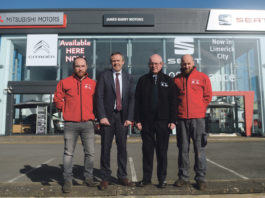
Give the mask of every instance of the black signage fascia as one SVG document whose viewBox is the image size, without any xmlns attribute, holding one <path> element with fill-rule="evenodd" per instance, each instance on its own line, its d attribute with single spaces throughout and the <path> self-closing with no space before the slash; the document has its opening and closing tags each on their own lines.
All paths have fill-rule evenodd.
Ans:
<svg viewBox="0 0 265 198">
<path fill-rule="evenodd" d="M 154 26 L 154 15 L 152 14 L 106 14 L 104 15 L 103 16 L 103 25 L 106 26 Z"/>
</svg>

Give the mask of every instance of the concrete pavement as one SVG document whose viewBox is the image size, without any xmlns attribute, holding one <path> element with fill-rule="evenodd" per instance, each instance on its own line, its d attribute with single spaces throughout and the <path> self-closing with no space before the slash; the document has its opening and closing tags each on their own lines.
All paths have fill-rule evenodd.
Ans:
<svg viewBox="0 0 265 198">
<path fill-rule="evenodd" d="M 63 140 L 63 136 L 2 136 L 0 139 L 0 145 L 3 145 L 2 149 L 25 149 L 20 154 L 25 152 L 31 148 L 36 149 L 30 153 L 24 154 L 28 159 L 31 154 L 33 157 L 32 162 L 23 162 L 18 166 L 22 177 L 14 182 L 4 182 L 0 183 L 0 197 L 107 197 L 118 197 L 125 196 L 129 198 L 137 197 L 138 198 L 144 197 L 165 198 L 190 198 L 188 197 L 209 198 L 213 197 L 215 198 L 224 197 L 239 198 L 237 197 L 246 198 L 258 197 L 265 198 L 265 178 L 262 180 L 263 170 L 260 171 L 260 177 L 250 178 L 246 180 L 242 179 L 220 179 L 221 170 L 210 167 L 209 173 L 208 188 L 204 191 L 198 191 L 193 180 L 190 186 L 181 188 L 177 188 L 173 186 L 175 176 L 170 178 L 171 174 L 169 169 L 169 175 L 168 186 L 164 189 L 160 189 L 156 187 L 156 180 L 154 179 L 154 184 L 144 188 L 134 187 L 124 187 L 114 183 L 105 191 L 100 191 L 95 187 L 88 188 L 81 183 L 81 180 L 75 180 L 72 192 L 68 194 L 63 194 L 61 190 L 62 181 L 61 178 L 60 165 Z M 212 152 L 216 141 L 219 145 L 221 149 L 224 142 L 224 146 L 230 146 L 233 148 L 244 143 L 251 142 L 251 147 L 259 143 L 259 151 L 265 139 L 262 137 L 246 137 L 234 136 L 230 137 L 220 136 L 209 137 L 210 149 Z M 35 156 L 39 155 L 40 151 L 48 152 L 47 156 L 51 155 L 50 152 L 58 152 L 55 156 L 58 161 L 54 160 L 53 163 L 34 168 L 33 164 L 40 160 Z M 128 137 L 128 150 L 131 151 L 136 148 L 135 155 L 139 154 L 141 142 L 141 137 Z M 173 142 L 170 153 L 171 159 L 174 157 L 176 150 L 175 144 L 176 140 L 175 136 L 171 136 L 170 142 Z M 79 161 L 78 170 L 81 171 L 82 161 L 82 156 L 75 160 Z M 97 148 L 100 149 L 100 136 L 96 136 Z M 18 151 L 14 151 L 9 154 L 14 157 Z M 213 179 L 214 175 L 210 176 L 210 172 L 216 175 L 218 179 Z M 262 163 L 258 167 L 261 169 L 265 169 Z M 135 169 L 139 172 L 141 164 Z M 1 159 L 10 159 L 3 155 Z M 219 153 L 218 156 L 224 158 L 223 154 Z M 19 156 L 19 161 L 26 157 Z M 172 169 L 174 164 L 171 164 L 169 168 Z M 243 149 L 238 147 L 237 152 Z M 82 151 L 80 146 L 78 152 Z M 2 164 L 2 168 L 7 167 Z M 97 163 L 95 167 L 100 167 Z M 175 169 L 172 174 L 176 174 Z M 78 173 L 78 177 L 83 175 Z M 262 156 L 261 152 L 258 156 Z M 41 159 L 46 156 L 45 154 Z M 32 165 L 30 168 L 28 165 Z M 14 176 L 18 174 L 16 172 Z M 223 174 L 228 174 L 224 172 Z M 13 161 L 8 162 L 12 163 Z"/>
<path fill-rule="evenodd" d="M 47 185 L 39 183 L 18 183 L 12 184 L 4 183 L 0 183 L 0 196 L 3 197 L 105 197 L 109 196 L 116 197 L 126 196 L 131 197 L 157 197 L 161 198 L 163 197 L 168 198 L 175 197 L 192 197 L 190 196 L 199 197 L 248 197 L 246 198 L 255 197 L 261 197 L 265 198 L 265 179 L 260 181 L 255 180 L 247 181 L 214 181 L 208 182 L 208 188 L 204 191 L 200 191 L 195 188 L 192 182 L 190 186 L 178 188 L 170 184 L 166 188 L 162 189 L 157 188 L 156 185 L 151 185 L 143 188 L 139 187 L 126 187 L 115 184 L 109 186 L 107 190 L 101 191 L 96 188 L 98 187 L 88 187 L 81 184 L 75 184 L 72 189 L 72 193 L 62 193 L 61 187 L 62 186 L 55 182 L 52 182 Z"/>
<path fill-rule="evenodd" d="M 37 135 L 33 136 L 29 135 L 14 135 L 12 136 L 0 136 L 0 144 L 26 144 L 24 143 L 31 144 L 52 144 L 63 143 L 63 136 L 61 135 Z M 250 142 L 248 141 L 255 142 L 259 142 L 264 141 L 265 143 L 265 137 L 254 137 L 234 136 L 230 136 L 212 135 L 210 134 L 209 138 L 208 136 L 208 141 L 211 142 Z M 128 137 L 128 142 L 141 142 L 141 137 L 139 136 L 130 136 L 132 137 Z M 176 142 L 176 136 L 171 135 L 173 136 L 170 136 L 170 142 Z M 100 136 L 96 134 L 96 142 L 99 143 L 100 141 Z"/>
</svg>

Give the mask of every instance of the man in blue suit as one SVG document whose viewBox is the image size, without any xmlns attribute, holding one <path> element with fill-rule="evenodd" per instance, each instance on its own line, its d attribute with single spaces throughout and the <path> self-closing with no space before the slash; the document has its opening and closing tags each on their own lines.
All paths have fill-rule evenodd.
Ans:
<svg viewBox="0 0 265 198">
<path fill-rule="evenodd" d="M 96 96 L 96 108 L 97 118 L 99 119 L 101 127 L 101 154 L 100 165 L 102 180 L 99 186 L 99 189 L 103 190 L 107 188 L 111 176 L 110 161 L 110 153 L 113 139 L 115 134 L 116 145 L 117 143 L 118 161 L 118 168 L 117 175 L 119 183 L 126 186 L 131 186 L 132 184 L 127 177 L 127 140 L 127 136 L 128 126 L 132 124 L 134 108 L 134 96 L 132 76 L 122 69 L 124 64 L 124 56 L 119 52 L 111 53 L 110 61 L 112 68 L 103 72 L 98 79 L 95 96 Z"/>
</svg>

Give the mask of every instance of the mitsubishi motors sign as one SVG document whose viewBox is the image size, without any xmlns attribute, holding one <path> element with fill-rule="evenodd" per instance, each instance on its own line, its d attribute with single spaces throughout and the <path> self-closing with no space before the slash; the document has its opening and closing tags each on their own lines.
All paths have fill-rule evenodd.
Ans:
<svg viewBox="0 0 265 198">
<path fill-rule="evenodd" d="M 58 35 L 56 34 L 42 34 L 38 35 L 27 35 L 27 40 L 26 61 L 26 66 L 57 66 L 57 61 L 58 41 Z"/>
<path fill-rule="evenodd" d="M 263 10 L 225 10 L 221 9 L 219 10 L 211 10 L 210 13 L 208 22 L 207 26 L 207 30 L 222 31 L 265 31 L 265 11 Z"/>
<path fill-rule="evenodd" d="M 5 12 L 7 13 L 4 12 L 0 13 L 0 28 L 10 29 L 11 28 L 66 28 L 66 15 L 62 12 Z"/>
</svg>

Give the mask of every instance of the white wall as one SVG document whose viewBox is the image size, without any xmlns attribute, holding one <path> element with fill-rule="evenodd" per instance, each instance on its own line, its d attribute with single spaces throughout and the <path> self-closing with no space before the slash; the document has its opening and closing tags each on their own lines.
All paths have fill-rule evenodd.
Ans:
<svg viewBox="0 0 265 198">
<path fill-rule="evenodd" d="M 6 92 L 7 87 L 7 83 L 12 77 L 11 78 L 12 72 L 13 56 L 14 46 L 12 42 L 8 37 L 2 36 L 1 37 L 0 56 L 0 66 L 1 64 L 0 73 L 0 77 L 1 81 L 0 86 L 0 135 L 5 135 L 6 119 L 6 112 L 7 94 L 7 90 Z"/>
</svg>

